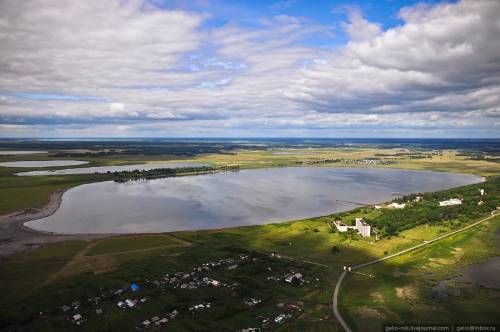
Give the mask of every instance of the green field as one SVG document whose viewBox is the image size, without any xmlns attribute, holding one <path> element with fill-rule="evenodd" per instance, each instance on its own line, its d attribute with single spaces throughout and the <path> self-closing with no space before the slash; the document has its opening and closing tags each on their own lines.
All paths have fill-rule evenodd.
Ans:
<svg viewBox="0 0 500 332">
<path fill-rule="evenodd" d="M 351 274 L 344 285 L 341 296 L 341 307 L 345 317 L 354 329 L 364 331 L 375 323 L 378 331 L 383 324 L 436 323 L 499 323 L 497 305 L 500 298 L 500 290 L 482 287 L 469 283 L 458 282 L 449 284 L 449 297 L 442 300 L 434 298 L 435 288 L 439 283 L 461 275 L 470 264 L 483 260 L 488 257 L 500 255 L 498 233 L 500 229 L 500 216 L 480 226 L 438 242 L 425 249 L 401 256 L 358 271 L 375 277 L 372 278 L 358 274 Z"/>
</svg>

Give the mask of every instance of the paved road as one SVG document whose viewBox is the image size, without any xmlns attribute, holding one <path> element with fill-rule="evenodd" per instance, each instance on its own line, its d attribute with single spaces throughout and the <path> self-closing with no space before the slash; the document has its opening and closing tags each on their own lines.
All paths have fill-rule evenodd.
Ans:
<svg viewBox="0 0 500 332">
<path fill-rule="evenodd" d="M 343 280 L 347 273 L 347 271 L 343 271 L 336 285 L 334 293 L 333 302 L 333 307 L 334 313 L 337 319 L 343 328 L 346 332 L 351 332 L 350 328 L 349 327 L 342 317 L 339 311 L 338 306 L 338 296 L 340 289 L 341 284 Z"/>
<path fill-rule="evenodd" d="M 464 231 L 476 226 L 498 215 L 500 211 L 496 210 L 491 212 L 491 215 L 483 219 L 462 228 L 457 230 L 438 237 L 434 239 L 414 246 L 390 255 L 361 264 L 352 267 L 352 270 L 358 269 L 381 262 L 382 261 L 410 252 L 429 245 L 448 237 Z M 333 308 L 335 316 L 346 332 L 351 332 L 351 330 L 342 317 L 338 308 L 338 298 L 342 282 L 346 275 L 348 271 L 343 271 L 336 285 L 333 298 Z"/>
</svg>

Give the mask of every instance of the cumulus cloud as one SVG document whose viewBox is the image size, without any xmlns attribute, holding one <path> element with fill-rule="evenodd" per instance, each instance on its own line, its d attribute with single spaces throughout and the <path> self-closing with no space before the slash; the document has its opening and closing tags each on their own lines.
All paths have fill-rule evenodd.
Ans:
<svg viewBox="0 0 500 332">
<path fill-rule="evenodd" d="M 5 0 L 0 5 L 0 136 L 57 133 L 61 135 L 113 135 L 116 131 L 139 136 L 206 135 L 215 136 L 276 135 L 341 136 L 344 132 L 363 137 L 367 133 L 384 136 L 410 132 L 445 134 L 460 130 L 468 135 L 498 135 L 500 106 L 500 2 L 487 0 L 463 0 L 459 2 L 407 7 L 399 11 L 400 25 L 384 30 L 381 24 L 367 20 L 360 10 L 350 9 L 347 22 L 339 22 L 338 27 L 346 32 L 350 40 L 341 47 L 330 48 L 316 47 L 311 41 L 320 36 L 335 43 L 335 27 L 319 24 L 308 18 L 283 15 L 256 18 L 253 27 L 242 26 L 235 20 L 214 28 L 203 27 L 211 15 L 163 8 L 153 2 L 137 0 L 85 1 L 81 2 L 29 0 L 25 1 Z"/>
<path fill-rule="evenodd" d="M 341 24 L 348 34 L 352 41 L 356 41 L 369 40 L 374 38 L 381 34 L 381 25 L 377 23 L 370 22 L 363 17 L 361 11 L 357 8 L 352 7 L 348 9 L 349 22 Z"/>
<path fill-rule="evenodd" d="M 414 113 L 432 111 L 447 112 L 449 117 L 463 110 L 486 110 L 498 107 L 498 85 L 500 77 L 500 40 L 497 36 L 500 32 L 500 3 L 496 1 L 462 1 L 456 4 L 424 5 L 402 9 L 399 15 L 405 21 L 402 25 L 367 38 L 350 40 L 341 54 L 332 54 L 332 60 L 326 65 L 317 65 L 303 71 L 301 77 L 295 82 L 292 96 L 322 112 L 344 112 L 348 109 L 361 113 Z"/>
</svg>

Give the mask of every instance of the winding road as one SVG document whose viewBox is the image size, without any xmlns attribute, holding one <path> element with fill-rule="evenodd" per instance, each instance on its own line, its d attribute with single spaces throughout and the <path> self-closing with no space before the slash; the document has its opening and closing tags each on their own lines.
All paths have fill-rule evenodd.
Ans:
<svg viewBox="0 0 500 332">
<path fill-rule="evenodd" d="M 387 256 L 364 263 L 357 265 L 352 267 L 351 270 L 355 270 L 387 260 L 410 252 L 432 244 L 443 239 L 464 231 L 476 226 L 493 218 L 498 215 L 499 215 L 500 211 L 498 210 L 492 211 L 490 216 L 487 217 L 469 225 L 459 229 L 443 235 L 436 238 L 403 250 Z M 332 303 L 334 314 L 338 321 L 346 332 L 350 332 L 352 331 L 345 321 L 342 317 L 339 310 L 338 305 L 338 299 L 341 285 L 348 272 L 349 271 L 343 271 L 338 280 L 336 284 Z"/>
</svg>

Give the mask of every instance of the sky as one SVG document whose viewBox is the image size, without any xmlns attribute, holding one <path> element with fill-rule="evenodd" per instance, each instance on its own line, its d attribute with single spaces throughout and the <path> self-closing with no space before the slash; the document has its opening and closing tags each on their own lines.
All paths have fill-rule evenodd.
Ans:
<svg viewBox="0 0 500 332">
<path fill-rule="evenodd" d="M 53 0 L 0 0 L 0 137 L 367 137 L 500 138 L 500 0 L 426 1 L 378 0 L 371 1 L 311 0 L 250 0 L 233 1 L 211 0 L 91 0 L 85 1 Z"/>
</svg>

